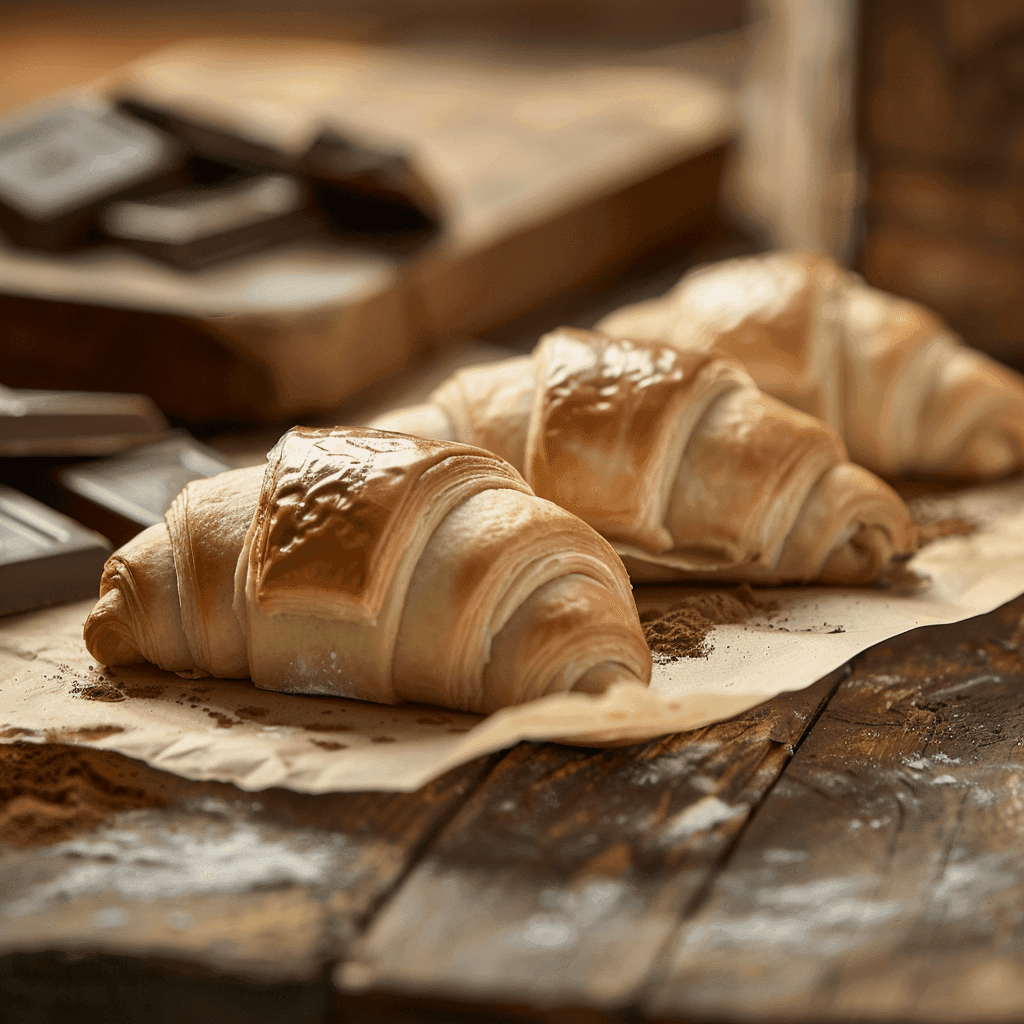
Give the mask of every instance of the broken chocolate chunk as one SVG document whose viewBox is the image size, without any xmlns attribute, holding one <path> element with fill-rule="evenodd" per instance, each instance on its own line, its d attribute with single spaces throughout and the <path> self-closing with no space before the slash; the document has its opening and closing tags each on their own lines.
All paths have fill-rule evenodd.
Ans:
<svg viewBox="0 0 1024 1024">
<path fill-rule="evenodd" d="M 147 122 L 174 136 L 193 156 L 253 173 L 264 173 L 269 170 L 287 172 L 294 169 L 295 159 L 292 155 L 277 149 L 263 141 L 249 138 L 243 134 L 221 130 L 183 112 L 133 98 L 124 98 L 120 104 L 121 109 L 133 117 Z"/>
<path fill-rule="evenodd" d="M 119 546 L 144 529 L 163 521 L 164 514 L 183 487 L 192 480 L 212 476 L 232 468 L 213 450 L 181 430 L 166 440 L 141 447 L 114 457 L 54 469 L 50 475 L 54 490 L 45 496 L 51 504 L 101 533 Z"/>
<path fill-rule="evenodd" d="M 129 394 L 12 389 L 0 386 L 0 457 L 84 457 L 112 455 L 158 439 L 169 430 L 168 423 L 152 400 L 143 395 Z"/>
<path fill-rule="evenodd" d="M 114 202 L 103 214 L 101 225 L 110 237 L 143 253 L 183 269 L 197 269 L 212 263 L 273 245 L 308 231 L 311 227 L 307 189 L 295 178 L 288 175 L 263 175 L 206 186 L 193 186 L 138 200 Z"/>
<path fill-rule="evenodd" d="M 344 233 L 401 233 L 429 236 L 441 223 L 441 205 L 435 193 L 406 157 L 397 151 L 359 144 L 332 129 L 322 133 L 299 163 L 299 170 L 310 177 L 315 184 L 318 203 L 330 219 L 335 228 Z"/>
<path fill-rule="evenodd" d="M 195 158 L 235 167 L 250 173 L 274 171 L 296 174 L 311 181 L 316 202 L 336 231 L 379 241 L 418 242 L 432 235 L 442 221 L 441 203 L 434 190 L 404 154 L 394 149 L 350 137 L 335 129 L 324 129 L 305 154 L 295 155 L 278 149 L 264 141 L 209 125 L 187 113 L 133 98 L 121 100 L 123 109 L 162 128 L 180 140 Z"/>
</svg>

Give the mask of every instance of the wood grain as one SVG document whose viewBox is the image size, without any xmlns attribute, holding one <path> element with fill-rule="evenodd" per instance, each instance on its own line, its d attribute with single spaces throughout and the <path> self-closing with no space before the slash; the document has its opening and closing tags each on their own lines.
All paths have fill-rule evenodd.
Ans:
<svg viewBox="0 0 1024 1024">
<path fill-rule="evenodd" d="M 762 806 L 699 911 L 684 925 L 645 1000 L 648 1012 L 661 1019 L 698 1019 L 964 1021 L 1019 1018 L 1024 978 L 1024 759 L 1020 738 L 1024 731 L 1024 668 L 1020 648 L 1024 625 L 1024 597 L 989 615 L 954 626 L 919 630 L 878 646 L 860 658 Z"/>
<path fill-rule="evenodd" d="M 1020 279 L 1024 273 L 1024 199 L 1018 186 L 1024 155 L 1024 121 L 1021 116 L 1022 74 L 1024 51 L 1024 0 L 950 0 L 938 5 L 916 0 L 894 0 L 890 3 L 861 3 L 859 99 L 859 142 L 867 169 L 861 268 L 869 283 L 925 303 L 947 320 L 969 343 L 1019 367 L 1024 359 L 1024 331 L 1021 327 Z"/>
<path fill-rule="evenodd" d="M 755 807 L 776 779 L 840 676 L 834 674 L 807 690 L 786 694 L 730 721 L 640 746 L 607 751 L 522 744 L 510 753 L 455 817 L 374 922 L 355 956 L 334 974 L 342 994 L 360 994 L 364 1010 L 372 990 L 430 995 L 476 1003 L 493 1002 L 530 1007 L 615 1007 L 623 1003 L 647 973 L 656 954 L 676 928 L 680 913 L 702 891 Z"/>
<path fill-rule="evenodd" d="M 1024 303 L 1021 298 L 1024 285 L 1024 259 L 997 246 L 977 244 L 969 235 L 925 230 L 908 224 L 900 217 L 872 221 L 873 228 L 865 243 L 862 269 L 869 282 L 875 286 L 918 301 L 941 314 L 946 321 L 971 344 L 1020 369 L 1024 359 Z"/>
<path fill-rule="evenodd" d="M 4 881 L 0 912 L 5 921 L 0 938 L 0 952 L 8 954 L 2 976 L 18 952 L 55 948 L 83 956 L 103 953 L 192 964 L 264 984 L 318 983 L 325 963 L 340 956 L 375 907 L 396 885 L 433 833 L 488 770 L 495 758 L 483 758 L 454 770 L 414 794 L 334 794 L 311 796 L 280 789 L 247 794 L 228 784 L 191 782 L 112 753 L 81 748 L 62 748 L 101 785 L 131 786 L 141 807 L 115 815 L 100 828 L 43 848 L 0 847 L 0 873 Z M 54 744 L 37 749 L 52 757 Z"/>
</svg>

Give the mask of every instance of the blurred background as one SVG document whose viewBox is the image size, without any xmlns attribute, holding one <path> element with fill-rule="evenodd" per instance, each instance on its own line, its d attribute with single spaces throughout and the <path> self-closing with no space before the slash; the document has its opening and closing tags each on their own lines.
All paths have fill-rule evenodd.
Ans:
<svg viewBox="0 0 1024 1024">
<path fill-rule="evenodd" d="M 294 420 L 357 420 L 383 404 L 419 391 L 458 361 L 527 348 L 556 323 L 588 325 L 617 305 L 662 292 L 693 264 L 772 247 L 805 247 L 833 254 L 880 286 L 931 305 L 972 343 L 1018 366 L 1024 349 L 1024 193 L 1017 179 L 1024 152 L 1024 0 L 892 0 L 884 5 L 841 0 L 435 0 L 318 0 L 287 9 L 279 0 L 127 4 L 82 0 L 10 1 L 0 9 L 0 111 L 10 126 L 27 106 L 83 86 L 103 92 L 137 80 L 187 106 L 204 93 L 221 125 L 277 140 L 326 110 L 335 128 L 384 133 L 411 176 L 437 203 L 439 231 L 402 252 L 366 235 L 316 235 L 188 272 L 104 240 L 80 252 L 50 254 L 0 242 L 0 383 L 18 388 L 137 392 L 148 395 L 174 423 L 229 445 L 235 435 L 263 439 Z"/>
<path fill-rule="evenodd" d="M 427 164 L 427 176 L 444 199 L 450 217 L 432 246 L 396 263 L 378 247 L 349 245 L 329 256 L 295 252 L 288 267 L 281 252 L 226 263 L 189 276 L 143 260 L 130 263 L 95 251 L 43 258 L 22 248 L 0 252 L 1 382 L 18 387 L 113 389 L 148 393 L 176 421 L 201 430 L 210 422 L 280 420 L 313 412 L 347 415 L 343 402 L 468 335 L 525 347 L 555 321 L 600 316 L 593 303 L 625 301 L 650 278 L 649 290 L 695 258 L 751 245 L 749 226 L 725 213 L 718 199 L 737 135 L 733 101 L 750 46 L 751 13 L 743 1 L 630 4 L 615 0 L 489 2 L 320 2 L 289 9 L 272 0 L 205 4 L 149 3 L 132 10 L 120 3 L 45 2 L 6 5 L 0 35 L 0 106 L 11 116 L 28 105 L 87 83 L 105 84 L 138 61 L 194 39 L 240 48 L 249 73 L 273 59 L 278 88 L 293 64 L 293 92 L 322 89 L 335 70 L 360 65 L 361 81 L 349 78 L 330 100 L 342 125 L 372 120 L 375 88 L 383 127 L 397 128 L 397 145 Z M 320 282 L 272 303 L 284 277 Z M 305 377 L 294 368 L 297 357 L 311 364 Z M 207 74 L 209 92 L 218 93 L 218 81 Z"/>
<path fill-rule="evenodd" d="M 312 0 L 287 7 L 278 0 L 221 0 L 212 4 L 155 2 L 134 6 L 90 0 L 8 1 L 0 10 L 0 110 L 9 112 L 31 101 L 101 78 L 161 47 L 194 37 L 339 41 L 369 48 L 383 46 L 504 64 L 676 69 L 701 77 L 710 91 L 723 86 L 735 102 L 728 158 L 716 198 L 725 247 L 806 246 L 828 252 L 863 271 L 869 280 L 932 305 L 972 342 L 1010 361 L 1019 362 L 1024 200 L 1016 175 L 1024 154 L 1024 3 L 1017 0 L 949 0 L 925 5 L 914 0 L 858 4 L 853 0 L 657 0 L 638 5 L 621 0 L 433 0 Z M 615 270 L 646 260 L 666 243 L 665 234 L 622 255 Z M 510 340 L 518 330 L 492 316 L 466 325 Z M 688 257 L 678 251 L 666 263 L 673 270 Z"/>
</svg>

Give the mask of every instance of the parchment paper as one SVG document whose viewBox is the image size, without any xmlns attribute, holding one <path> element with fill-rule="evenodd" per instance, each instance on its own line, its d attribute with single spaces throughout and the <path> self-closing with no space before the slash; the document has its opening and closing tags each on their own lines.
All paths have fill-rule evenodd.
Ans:
<svg viewBox="0 0 1024 1024">
<path fill-rule="evenodd" d="M 694 728 L 734 715 L 777 694 L 809 685 L 867 647 L 915 627 L 956 621 L 991 610 L 1024 592 L 1024 477 L 1006 483 L 911 502 L 919 516 L 932 520 L 961 517 L 979 525 L 972 535 L 935 540 L 910 560 L 909 571 L 930 580 L 921 594 L 904 597 L 899 588 L 785 588 L 758 592 L 776 607 L 743 624 L 717 627 L 710 637 L 710 656 L 656 664 L 651 689 L 621 684 L 599 698 L 576 694 L 546 698 L 483 718 L 422 705 L 383 706 L 337 698 L 288 695 L 258 690 L 248 682 L 182 679 L 152 667 L 100 671 L 83 647 L 80 628 L 91 602 L 78 603 L 0 620 L 0 741 L 59 741 L 118 751 L 189 778 L 229 781 L 249 791 L 278 785 L 305 792 L 372 790 L 411 791 L 458 764 L 524 739 L 616 744 Z M 694 589 L 680 586 L 636 589 L 640 609 L 669 607 Z"/>
</svg>

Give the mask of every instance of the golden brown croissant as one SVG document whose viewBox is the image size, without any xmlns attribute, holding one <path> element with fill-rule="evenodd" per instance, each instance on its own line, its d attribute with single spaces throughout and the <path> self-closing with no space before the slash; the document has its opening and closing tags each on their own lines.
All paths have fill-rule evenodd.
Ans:
<svg viewBox="0 0 1024 1024">
<path fill-rule="evenodd" d="M 970 479 L 997 477 L 1024 468 L 1024 379 L 963 343 L 933 314 L 918 304 L 874 289 L 825 256 L 799 252 L 780 252 L 726 261 L 693 271 L 661 298 L 622 308 L 601 320 L 597 328 L 611 335 L 662 341 L 683 349 L 700 350 L 713 346 L 741 362 L 764 391 L 832 425 L 846 441 L 852 459 L 883 475 L 924 474 Z"/>
<path fill-rule="evenodd" d="M 714 351 L 680 351 L 666 345 L 618 340 L 592 332 L 563 328 L 544 336 L 533 355 L 461 370 L 434 392 L 429 403 L 380 417 L 377 426 L 469 443 L 495 452 L 518 468 L 536 492 L 586 520 L 612 542 L 636 579 L 717 579 L 773 583 L 807 581 L 855 583 L 875 580 L 893 557 L 915 549 L 917 529 L 899 496 L 869 472 L 848 462 L 842 441 L 831 428 L 761 393 L 740 365 Z"/>
<path fill-rule="evenodd" d="M 387 703 L 420 701 L 484 713 L 551 693 L 579 690 L 598 692 L 614 681 L 649 682 L 651 663 L 625 570 L 610 545 L 583 522 L 532 493 L 517 471 L 493 455 L 467 446 L 361 429 L 313 430 L 295 427 L 272 450 L 266 468 L 238 470 L 188 484 L 162 523 L 139 534 L 107 561 L 98 602 L 85 625 L 86 646 L 101 663 L 116 665 L 146 660 L 179 673 L 246 678 L 269 690 L 337 695 Z"/>
</svg>

